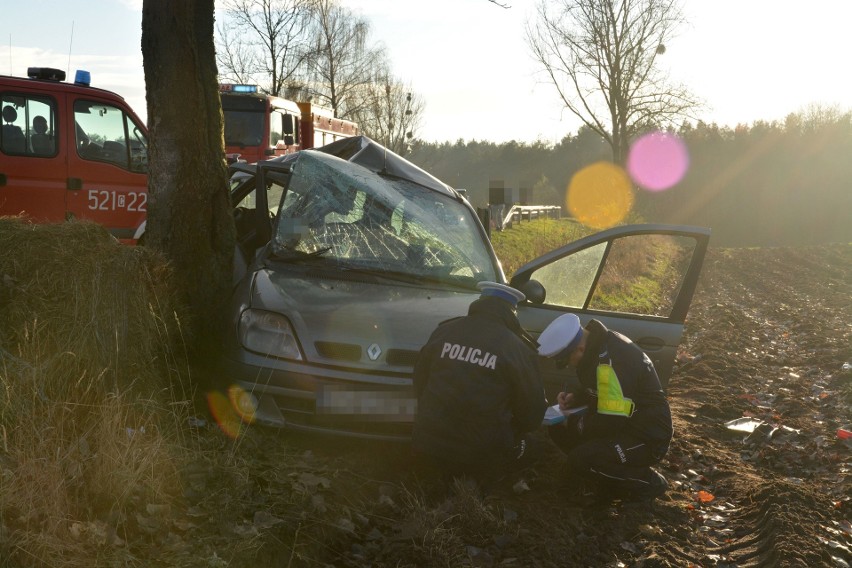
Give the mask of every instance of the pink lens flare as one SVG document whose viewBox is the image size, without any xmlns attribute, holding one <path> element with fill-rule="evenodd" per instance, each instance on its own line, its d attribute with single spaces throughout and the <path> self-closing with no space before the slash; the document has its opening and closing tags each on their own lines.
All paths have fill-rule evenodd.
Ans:
<svg viewBox="0 0 852 568">
<path fill-rule="evenodd" d="M 641 137 L 635 141 L 630 150 L 627 162 L 627 168 L 633 180 L 642 188 L 652 191 L 662 191 L 670 188 L 682 180 L 689 166 L 689 155 L 685 144 L 680 138 L 673 134 L 661 132 L 652 132 Z"/>
</svg>

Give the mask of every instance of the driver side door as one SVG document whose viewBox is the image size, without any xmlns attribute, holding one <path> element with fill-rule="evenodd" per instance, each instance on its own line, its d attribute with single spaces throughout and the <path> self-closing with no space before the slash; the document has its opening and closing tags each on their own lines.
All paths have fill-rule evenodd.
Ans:
<svg viewBox="0 0 852 568">
<path fill-rule="evenodd" d="M 597 319 L 610 329 L 623 333 L 643 349 L 653 361 L 664 389 L 667 389 L 687 313 L 692 300 L 709 241 L 710 229 L 699 227 L 645 224 L 617 227 L 585 237 L 551 252 L 521 267 L 511 279 L 511 285 L 523 291 L 528 300 L 517 307 L 521 325 L 536 338 L 552 320 L 565 313 L 576 313 L 584 325 L 592 318 Z M 570 368 L 557 370 L 549 360 L 542 360 L 542 371 L 549 401 L 575 379 Z"/>
</svg>

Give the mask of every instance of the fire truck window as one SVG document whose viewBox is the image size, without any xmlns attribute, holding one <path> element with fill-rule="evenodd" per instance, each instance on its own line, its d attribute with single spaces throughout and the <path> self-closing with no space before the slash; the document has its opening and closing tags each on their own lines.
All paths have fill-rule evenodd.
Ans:
<svg viewBox="0 0 852 568">
<path fill-rule="evenodd" d="M 75 121 L 78 126 L 77 146 L 78 154 L 85 159 L 107 162 L 126 169 L 131 169 L 125 113 L 119 108 L 107 104 L 77 100 L 74 105 Z"/>
<path fill-rule="evenodd" d="M 264 125 L 264 113 L 256 111 L 223 110 L 224 120 L 224 128 L 225 142 L 227 146 L 256 146 L 261 144 L 263 139 Z"/>
<path fill-rule="evenodd" d="M 50 157 L 56 154 L 57 127 L 56 104 L 53 98 L 35 95 L 1 95 L 0 100 L 0 108 L 2 108 L 2 133 L 0 133 L 0 147 L 3 153 L 36 157 Z"/>
<path fill-rule="evenodd" d="M 147 139 L 141 126 L 134 123 L 128 114 L 126 120 L 127 131 L 129 135 L 130 165 L 131 171 L 139 173 L 147 173 Z"/>
</svg>

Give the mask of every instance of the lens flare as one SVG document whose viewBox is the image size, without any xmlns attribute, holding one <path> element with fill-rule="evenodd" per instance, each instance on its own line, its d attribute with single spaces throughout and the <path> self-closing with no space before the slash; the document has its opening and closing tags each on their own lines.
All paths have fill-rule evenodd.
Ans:
<svg viewBox="0 0 852 568">
<path fill-rule="evenodd" d="M 662 191 L 672 187 L 682 180 L 689 166 L 689 155 L 685 144 L 680 138 L 673 134 L 661 132 L 652 132 L 641 137 L 633 143 L 628 156 L 627 168 L 633 180 L 642 188 L 652 191 Z"/>
<path fill-rule="evenodd" d="M 228 390 L 228 397 L 235 411 L 244 422 L 249 423 L 253 423 L 255 419 L 255 415 L 257 407 L 257 401 L 255 397 L 237 385 L 232 385 Z"/>
<path fill-rule="evenodd" d="M 243 426 L 243 422 L 228 397 L 224 394 L 218 391 L 214 391 L 207 394 L 208 407 L 219 428 L 224 434 L 233 439 L 238 438 L 242 432 Z"/>
<path fill-rule="evenodd" d="M 634 198 L 630 179 L 623 169 L 611 163 L 605 162 L 596 162 L 578 171 L 573 177 L 569 185 L 566 198 L 566 205 L 572 216 L 582 223 L 592 228 L 603 229 L 611 227 L 622 221 L 630 211 L 633 205 Z"/>
</svg>

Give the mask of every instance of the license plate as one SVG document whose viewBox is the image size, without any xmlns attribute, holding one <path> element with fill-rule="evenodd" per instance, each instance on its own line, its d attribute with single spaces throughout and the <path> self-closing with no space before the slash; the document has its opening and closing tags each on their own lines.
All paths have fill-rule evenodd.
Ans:
<svg viewBox="0 0 852 568">
<path fill-rule="evenodd" d="M 345 417 L 353 419 L 404 422 L 413 422 L 416 411 L 417 401 L 411 396 L 399 391 L 375 390 L 356 390 L 343 388 L 335 386 L 324 386 L 318 392 L 316 402 L 317 413 L 329 417 Z"/>
</svg>

